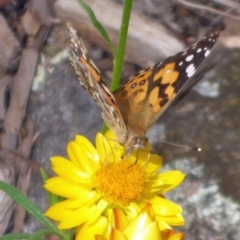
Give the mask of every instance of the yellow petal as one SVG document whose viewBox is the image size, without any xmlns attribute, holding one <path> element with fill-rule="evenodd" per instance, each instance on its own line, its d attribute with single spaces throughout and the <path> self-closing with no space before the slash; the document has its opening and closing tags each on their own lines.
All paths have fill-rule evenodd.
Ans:
<svg viewBox="0 0 240 240">
<path fill-rule="evenodd" d="M 157 176 L 156 177 L 154 180 L 149 183 L 149 187 L 151 188 L 151 192 L 155 194 L 161 194 L 170 190 L 176 187 L 182 182 L 186 175 L 179 171 L 167 171 L 169 172 L 162 173 Z"/>
<path fill-rule="evenodd" d="M 63 217 L 65 218 L 62 218 L 60 223 L 58 226 L 59 229 L 67 229 L 72 228 L 78 226 L 87 221 L 93 222 L 97 220 L 101 214 L 102 212 L 100 209 L 93 205 L 94 206 L 88 207 L 82 207 L 78 209 L 75 209 L 71 211 L 68 211 L 68 214 Z"/>
<path fill-rule="evenodd" d="M 133 239 L 137 239 L 139 232 L 143 232 L 142 231 L 146 226 L 152 222 L 152 218 L 145 212 L 144 213 L 140 212 L 136 218 L 130 223 L 124 231 L 124 233 L 128 238 Z"/>
<path fill-rule="evenodd" d="M 52 157 L 51 160 L 52 167 L 54 172 L 59 176 L 68 181 L 72 183 L 80 183 L 84 185 L 85 186 L 91 186 L 91 183 L 92 175 L 90 175 L 80 170 L 79 167 L 74 164 L 68 160 L 62 157 Z"/>
<path fill-rule="evenodd" d="M 149 240 L 147 239 L 156 240 L 161 240 L 161 237 L 159 229 L 158 224 L 155 220 L 153 210 L 151 206 L 151 204 L 147 204 L 146 206 L 138 215 L 127 227 L 123 232 L 127 236 L 129 240 L 130 239 Z"/>
<path fill-rule="evenodd" d="M 112 224 L 114 228 L 121 230 L 121 231 L 126 228 L 129 222 L 125 214 L 119 209 L 113 209 L 114 217 L 114 223 Z"/>
<path fill-rule="evenodd" d="M 114 148 L 116 144 L 117 143 L 118 143 L 116 136 L 114 135 L 113 131 L 109 130 L 104 134 L 104 136 L 109 143 L 112 148 Z"/>
<path fill-rule="evenodd" d="M 185 223 L 183 216 L 180 214 L 175 214 L 177 215 L 169 216 L 170 217 L 162 216 L 156 216 L 156 219 L 159 220 L 163 221 L 172 226 L 183 226 Z"/>
<path fill-rule="evenodd" d="M 184 180 L 185 176 L 186 175 L 179 171 L 170 171 L 163 173 L 159 174 L 159 176 L 158 178 L 163 182 L 165 186 L 162 191 L 162 192 L 166 192 L 176 187 Z"/>
<path fill-rule="evenodd" d="M 61 221 L 69 215 L 73 210 L 77 209 L 82 206 L 82 203 L 80 199 L 69 199 L 61 202 L 57 203 L 52 206 L 46 211 L 45 215 L 52 219 L 56 220 L 57 221 Z"/>
<path fill-rule="evenodd" d="M 154 197 L 151 201 L 152 206 L 156 215 L 166 216 L 171 216 L 182 213 L 182 210 L 180 206 L 170 201 L 160 197 Z"/>
<path fill-rule="evenodd" d="M 69 215 L 73 215 L 75 211 L 81 211 L 81 209 L 86 209 L 88 205 L 85 205 L 85 203 L 83 207 L 82 200 L 80 199 L 68 199 L 53 205 L 46 211 L 45 215 L 54 220 L 59 221 L 67 220 L 68 221 L 69 217 Z M 92 216 L 89 216 L 85 218 L 88 219 L 92 219 Z M 97 208 L 101 212 L 105 209 L 101 209 Z M 72 219 L 69 220 L 70 221 L 72 221 Z M 96 206 L 95 207 L 96 209 Z"/>
<path fill-rule="evenodd" d="M 151 175 L 152 174 L 156 174 L 162 167 L 162 157 L 158 155 L 154 154 L 150 154 L 150 157 L 148 157 L 147 162 L 147 163 L 145 171 L 149 174 Z"/>
<path fill-rule="evenodd" d="M 99 155 L 97 151 L 94 147 L 85 137 L 81 136 L 78 135 L 75 139 L 76 142 L 80 148 L 82 153 L 82 157 L 87 160 L 87 163 L 90 168 L 90 170 L 95 172 L 99 167 L 100 165 L 100 160 Z"/>
<path fill-rule="evenodd" d="M 127 215 L 130 220 L 133 220 L 141 210 L 143 208 L 140 205 L 135 202 L 131 202 L 128 206 L 127 205 L 125 211 Z"/>
<path fill-rule="evenodd" d="M 74 157 L 77 162 L 80 169 L 84 172 L 89 173 L 87 174 L 92 174 L 99 168 L 98 155 L 95 149 L 94 148 L 94 152 L 88 152 L 87 149 L 83 143 L 80 148 L 79 143 L 75 142 L 70 142 L 67 147 L 68 148 L 70 148 Z M 75 138 L 78 139 L 78 136 Z"/>
<path fill-rule="evenodd" d="M 95 161 L 95 162 L 99 162 L 99 157 L 98 153 L 93 145 L 84 137 L 80 135 L 77 135 L 75 139 L 75 141 L 82 150 L 83 148 L 86 153 L 87 157 Z"/>
<path fill-rule="evenodd" d="M 139 233 L 139 238 L 136 239 L 148 240 L 150 239 L 153 240 L 161 240 L 161 236 L 160 231 L 158 225 L 158 224 L 156 221 L 151 223 L 141 232 L 143 233 Z"/>
<path fill-rule="evenodd" d="M 169 224 L 168 224 L 164 221 L 163 221 L 161 217 L 156 217 L 157 223 L 158 221 L 159 228 L 159 230 L 160 228 L 162 233 L 162 230 L 171 230 L 172 229 Z"/>
<path fill-rule="evenodd" d="M 76 236 L 75 240 L 83 240 L 81 239 L 93 240 L 95 239 L 95 235 L 109 236 L 109 226 L 108 219 L 105 217 L 101 216 L 93 222 L 91 223 L 87 222 L 85 223 L 77 229 Z"/>
<path fill-rule="evenodd" d="M 82 169 L 81 161 L 79 161 L 79 154 L 78 154 L 73 150 L 71 146 L 72 146 L 72 142 L 74 141 L 72 141 L 67 144 L 67 148 L 66 148 L 69 159 L 69 161 L 73 163 L 73 164 L 77 166 L 81 169 Z"/>
<path fill-rule="evenodd" d="M 95 194 L 98 198 L 99 196 L 99 194 L 92 190 L 81 185 L 76 184 L 72 184 L 72 183 L 65 180 L 59 177 L 54 177 L 47 180 L 44 185 L 44 188 L 53 193 L 59 196 L 61 196 L 67 198 L 80 198 L 83 200 L 91 198 L 89 197 L 94 197 Z"/>
<path fill-rule="evenodd" d="M 94 238 L 96 240 L 110 240 L 101 235 L 96 234 Z"/>
<path fill-rule="evenodd" d="M 111 234 L 109 240 L 131 240 L 127 238 L 122 232 L 117 229 L 112 229 Z"/>
<path fill-rule="evenodd" d="M 113 148 L 102 134 L 98 133 L 96 136 L 96 141 L 95 139 L 96 144 L 96 148 L 102 162 L 103 163 L 112 161 L 111 160 L 111 156 L 113 152 Z"/>
<path fill-rule="evenodd" d="M 111 162 L 116 162 L 120 160 L 124 154 L 124 150 L 122 146 L 119 145 L 117 141 L 113 141 L 102 135 L 103 134 L 98 133 L 96 136 L 96 148 L 99 154 L 102 161 L 102 163 Z M 111 133 L 110 136 L 111 138 Z"/>
</svg>

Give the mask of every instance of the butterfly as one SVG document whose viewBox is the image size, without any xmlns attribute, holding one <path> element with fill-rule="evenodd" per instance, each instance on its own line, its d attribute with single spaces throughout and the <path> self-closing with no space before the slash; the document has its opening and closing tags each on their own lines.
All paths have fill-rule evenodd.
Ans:
<svg viewBox="0 0 240 240">
<path fill-rule="evenodd" d="M 217 32 L 204 37 L 197 43 L 185 50 L 167 58 L 163 61 L 137 73 L 129 78 L 128 82 L 112 93 L 107 87 L 102 78 L 101 73 L 90 58 L 82 41 L 78 36 L 77 31 L 68 22 L 67 26 L 70 36 L 72 53 L 70 61 L 75 70 L 81 84 L 85 90 L 89 92 L 102 109 L 102 117 L 108 126 L 114 133 L 119 142 L 125 149 L 128 156 L 134 149 L 145 148 L 148 141 L 146 136 L 146 132 L 166 109 L 186 82 L 192 77 L 196 70 L 203 61 L 210 53 L 218 38 L 219 33 Z"/>
</svg>

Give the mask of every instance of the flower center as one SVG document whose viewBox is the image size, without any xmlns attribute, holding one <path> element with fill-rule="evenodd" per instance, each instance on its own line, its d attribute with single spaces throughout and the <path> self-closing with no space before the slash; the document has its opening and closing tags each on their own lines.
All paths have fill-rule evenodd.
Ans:
<svg viewBox="0 0 240 240">
<path fill-rule="evenodd" d="M 145 184 L 147 180 L 147 175 L 144 171 L 144 169 L 137 164 L 133 165 L 128 160 L 123 160 L 116 163 L 109 163 L 103 166 L 97 171 L 93 180 L 94 185 L 99 193 L 102 194 L 105 199 L 110 202 L 116 204 L 122 204 L 126 205 L 133 201 L 138 200 L 145 189 Z"/>
</svg>

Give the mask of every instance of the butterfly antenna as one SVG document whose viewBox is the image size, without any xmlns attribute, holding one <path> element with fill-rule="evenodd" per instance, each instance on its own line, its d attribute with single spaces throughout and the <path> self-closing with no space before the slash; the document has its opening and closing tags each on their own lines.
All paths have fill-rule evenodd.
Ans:
<svg viewBox="0 0 240 240">
<path fill-rule="evenodd" d="M 139 149 L 137 149 L 136 153 L 136 157 L 134 165 L 136 165 L 138 161 L 139 151 Z"/>
<path fill-rule="evenodd" d="M 144 166 L 144 168 L 146 168 L 149 162 L 150 157 L 150 153 L 149 152 L 148 157 Z"/>
<path fill-rule="evenodd" d="M 178 144 L 166 141 L 161 140 L 161 142 L 172 145 L 173 146 L 175 146 L 183 148 L 190 150 L 201 152 L 203 150 L 201 148 L 197 147 L 192 147 Z"/>
</svg>

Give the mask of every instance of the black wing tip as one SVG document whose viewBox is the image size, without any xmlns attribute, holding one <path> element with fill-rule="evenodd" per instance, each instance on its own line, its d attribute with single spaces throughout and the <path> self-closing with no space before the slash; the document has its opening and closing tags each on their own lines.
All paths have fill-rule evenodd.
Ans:
<svg viewBox="0 0 240 240">
<path fill-rule="evenodd" d="M 211 32 L 205 35 L 208 37 L 211 37 L 218 38 L 220 34 L 220 32 L 218 31 L 215 31 Z"/>
</svg>

